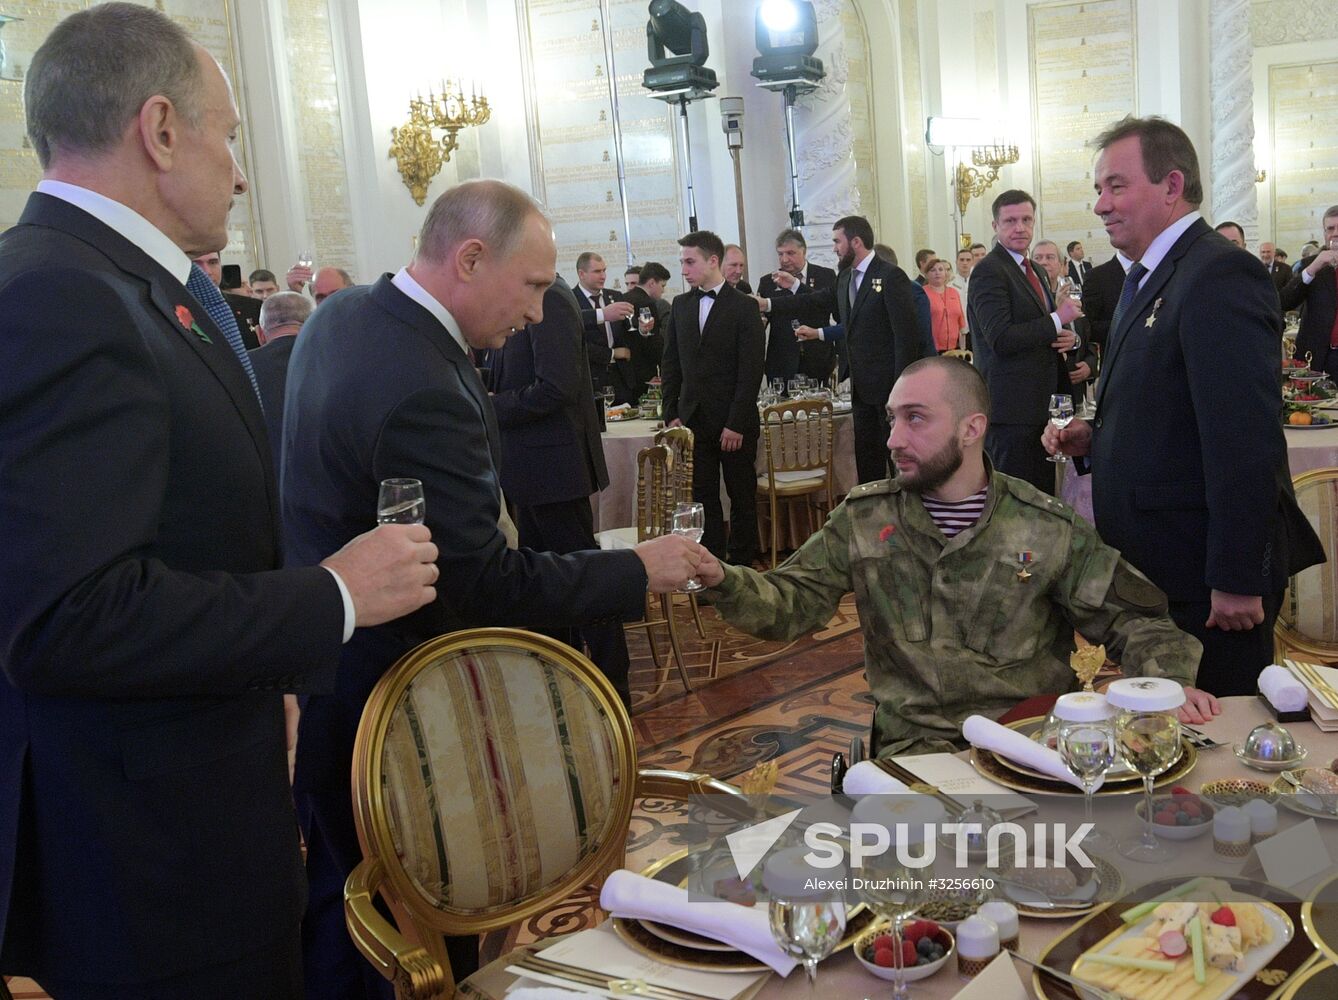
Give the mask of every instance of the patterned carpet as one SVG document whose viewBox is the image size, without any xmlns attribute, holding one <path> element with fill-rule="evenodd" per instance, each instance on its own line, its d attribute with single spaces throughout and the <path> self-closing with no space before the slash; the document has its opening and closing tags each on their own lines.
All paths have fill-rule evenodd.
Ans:
<svg viewBox="0 0 1338 1000">
<path fill-rule="evenodd" d="M 706 639 L 698 637 L 686 599 L 678 598 L 675 619 L 693 692 L 684 692 L 675 669 L 666 657 L 657 669 L 642 631 L 628 633 L 632 662 L 633 720 L 641 765 L 704 772 L 727 780 L 768 759 L 779 764 L 778 792 L 816 793 L 829 787 L 832 752 L 845 750 L 852 736 L 866 736 L 873 708 L 862 673 L 862 646 L 853 600 L 849 596 L 826 627 L 787 644 L 759 641 L 726 625 L 709 606 L 700 608 Z M 637 805 L 629 834 L 627 866 L 636 870 L 682 846 L 676 829 L 688 819 L 682 802 L 642 799 Z M 581 929 L 600 920 L 595 893 L 578 894 L 547 913 L 522 925 L 488 935 L 483 942 L 483 961 L 497 957 L 518 942 Z M 30 980 L 16 978 L 7 984 L 16 1000 L 44 1000 L 48 996 Z M 661 627 L 656 639 L 667 653 L 668 643 Z M 717 642 L 720 650 L 713 662 L 712 647 Z"/>
</svg>

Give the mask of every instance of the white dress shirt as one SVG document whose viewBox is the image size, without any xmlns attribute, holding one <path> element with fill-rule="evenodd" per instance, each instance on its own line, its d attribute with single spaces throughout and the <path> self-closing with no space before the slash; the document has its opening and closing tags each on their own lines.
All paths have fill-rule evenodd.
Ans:
<svg viewBox="0 0 1338 1000">
<path fill-rule="evenodd" d="M 401 268 L 391 279 L 392 283 L 408 297 L 423 307 L 443 326 L 460 348 L 467 358 L 472 357 L 467 344 L 457 322 L 448 310 L 413 278 L 406 268 Z"/>
<path fill-rule="evenodd" d="M 1138 262 L 1147 270 L 1139 283 L 1140 290 L 1178 239 L 1194 222 L 1202 217 L 1200 212 L 1194 211 L 1175 221 L 1155 237 Z"/>
<path fill-rule="evenodd" d="M 159 229 L 134 210 L 97 192 L 62 181 L 43 179 L 37 185 L 36 191 L 66 202 L 88 213 L 141 250 L 162 267 L 184 287 L 191 272 L 192 260 Z M 342 641 L 346 643 L 352 637 L 356 624 L 356 611 L 348 588 L 338 573 L 324 566 L 334 579 L 340 594 L 344 612 Z"/>
<path fill-rule="evenodd" d="M 715 301 L 715 299 L 704 294 L 699 297 L 699 331 L 703 331 L 711 309 Z M 725 282 L 723 280 L 712 289 L 702 289 L 702 291 L 709 291 L 714 292 L 718 295 L 720 289 L 724 287 Z"/>
<path fill-rule="evenodd" d="M 595 321 L 604 326 L 607 346 L 612 349 L 614 345 L 614 334 L 611 323 L 605 320 L 604 311 L 601 305 L 603 298 L 607 293 L 602 290 L 597 291 L 589 289 L 582 285 L 582 291 L 595 307 Z"/>
<path fill-rule="evenodd" d="M 1028 271 L 1029 266 L 1023 255 L 1017 253 L 1005 246 L 1004 248 L 1024 272 Z M 1049 314 L 1055 326 L 1057 333 L 1063 326 L 1056 311 L 1052 311 Z M 1030 283 L 1028 278 L 1028 285 Z"/>
</svg>

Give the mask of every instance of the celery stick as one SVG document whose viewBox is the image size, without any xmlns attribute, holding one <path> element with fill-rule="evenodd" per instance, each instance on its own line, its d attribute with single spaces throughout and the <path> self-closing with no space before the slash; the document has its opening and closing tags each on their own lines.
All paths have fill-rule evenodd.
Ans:
<svg viewBox="0 0 1338 1000">
<path fill-rule="evenodd" d="M 1206 973 L 1204 953 L 1204 943 L 1203 930 L 1200 918 L 1196 915 L 1185 925 L 1189 933 L 1192 952 L 1195 982 L 1199 985 L 1203 985 L 1206 981 Z"/>
<path fill-rule="evenodd" d="M 1133 923 L 1141 919 L 1162 903 L 1174 900 L 1190 892 L 1197 887 L 1204 881 L 1204 877 L 1197 877 L 1180 886 L 1161 895 L 1124 911 L 1120 915 L 1122 920 L 1126 923 Z"/>
<path fill-rule="evenodd" d="M 1176 968 L 1174 961 L 1136 958 L 1110 954 L 1096 953 L 1082 955 L 1082 961 L 1089 962 L 1123 968 L 1128 968 L 1165 973 L 1173 972 Z"/>
</svg>

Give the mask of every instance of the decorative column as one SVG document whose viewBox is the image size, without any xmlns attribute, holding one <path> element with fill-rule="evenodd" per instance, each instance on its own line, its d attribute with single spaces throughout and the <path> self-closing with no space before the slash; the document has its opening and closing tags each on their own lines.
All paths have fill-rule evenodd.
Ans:
<svg viewBox="0 0 1338 1000">
<path fill-rule="evenodd" d="M 813 250 L 823 247 L 831 223 L 847 214 L 857 213 L 860 208 L 853 151 L 854 137 L 850 102 L 846 91 L 848 60 L 841 18 L 843 0 L 818 0 L 815 4 L 819 28 L 819 45 L 814 55 L 823 61 L 826 77 L 814 92 L 799 99 L 795 107 L 796 151 L 801 203 L 806 219 L 806 229 L 819 228 L 823 237 L 815 242 Z"/>
<path fill-rule="evenodd" d="M 1250 18 L 1251 0 L 1211 0 L 1210 15 L 1211 107 L 1212 120 L 1211 145 L 1211 224 L 1229 220 L 1239 222 L 1251 236 L 1257 231 L 1258 215 L 1255 178 L 1252 61 L 1252 44 Z"/>
</svg>

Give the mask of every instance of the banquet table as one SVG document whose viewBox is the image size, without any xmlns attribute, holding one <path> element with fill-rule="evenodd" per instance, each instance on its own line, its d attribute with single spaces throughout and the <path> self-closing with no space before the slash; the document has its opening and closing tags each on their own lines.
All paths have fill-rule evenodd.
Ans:
<svg viewBox="0 0 1338 1000">
<path fill-rule="evenodd" d="M 601 435 L 604 455 L 609 475 L 609 486 L 592 497 L 595 531 L 631 526 L 636 523 L 635 510 L 637 473 L 636 456 L 639 451 L 653 444 L 655 433 L 663 427 L 662 421 L 640 418 L 609 423 L 605 432 Z M 855 469 L 852 419 L 848 411 L 836 413 L 833 420 L 834 444 L 835 491 L 838 498 L 858 483 Z M 766 474 L 766 457 L 759 438 L 757 457 L 759 475 Z M 722 486 L 722 500 L 727 517 L 730 508 Z"/>
<path fill-rule="evenodd" d="M 1230 747 L 1255 726 L 1272 718 L 1261 701 L 1253 696 L 1222 699 L 1223 713 L 1209 723 L 1195 727 L 1227 746 L 1199 753 L 1196 766 L 1182 782 L 1195 791 L 1206 781 L 1222 778 L 1245 778 L 1272 780 L 1273 776 L 1249 769 L 1237 760 Z M 891 994 L 891 984 L 873 977 L 860 964 L 848 948 L 828 958 L 819 967 L 817 995 L 827 998 L 861 998 Z M 1212 862 L 1189 873 L 1170 864 L 1150 865 L 1119 859 L 1127 890 L 1148 881 L 1182 875 L 1239 875 L 1243 861 L 1214 858 Z M 1081 916 L 1070 919 L 1020 919 L 1020 954 L 1037 960 L 1048 945 L 1080 920 Z M 1309 749 L 1308 764 L 1323 765 L 1338 754 L 1338 734 L 1323 733 L 1309 721 L 1287 724 L 1296 739 Z M 954 958 L 938 974 L 909 986 L 912 1000 L 948 1000 L 967 984 L 957 975 Z M 798 1000 L 811 996 L 801 969 L 782 980 L 773 976 L 757 994 L 758 1000 Z M 505 958 L 485 968 L 469 980 L 475 996 L 501 998 L 513 978 L 504 972 Z M 1316 820 L 1332 858 L 1338 859 L 1338 821 Z M 1125 827 L 1102 825 L 1117 838 L 1136 831 L 1140 823 L 1133 817 L 1133 803 L 1141 797 L 1131 796 Z M 1277 827 L 1281 833 L 1306 819 L 1279 806 Z M 1013 962 L 1029 996 L 1035 996 L 1030 969 L 1019 962 Z M 1329 870 L 1289 890 L 1302 898 L 1311 887 L 1333 873 Z M 1298 924 L 1295 934 L 1304 936 Z"/>
<path fill-rule="evenodd" d="M 1293 478 L 1313 469 L 1338 466 L 1338 422 L 1332 426 L 1317 428 L 1284 428 L 1290 471 Z M 1074 475 L 1071 463 L 1058 465 L 1060 479 L 1059 496 L 1089 521 L 1094 521 L 1091 490 L 1091 476 Z M 1329 411 L 1331 416 L 1338 417 L 1338 411 Z"/>
</svg>

